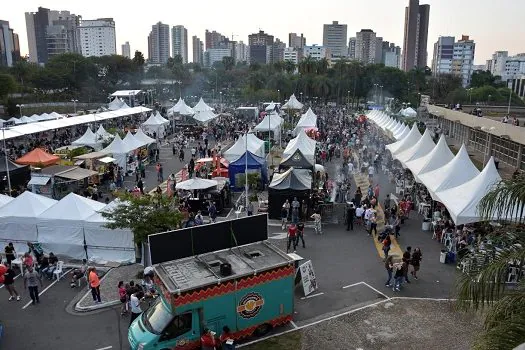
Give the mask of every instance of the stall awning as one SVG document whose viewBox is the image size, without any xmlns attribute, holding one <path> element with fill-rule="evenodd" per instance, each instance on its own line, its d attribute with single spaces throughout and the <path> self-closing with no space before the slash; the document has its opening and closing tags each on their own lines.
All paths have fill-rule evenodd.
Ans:
<svg viewBox="0 0 525 350">
<path fill-rule="evenodd" d="M 28 185 L 45 185 L 49 182 L 50 178 L 51 177 L 43 176 L 32 176 L 30 182 L 29 180 Z"/>
<path fill-rule="evenodd" d="M 95 175 L 99 174 L 95 171 L 90 170 L 81 168 L 76 168 L 57 174 L 56 175 L 56 176 L 72 180 L 81 180 L 94 175 Z"/>
<path fill-rule="evenodd" d="M 103 158 L 97 160 L 103 163 L 111 163 L 116 161 L 116 159 L 108 156 L 107 157 L 103 157 Z"/>
</svg>

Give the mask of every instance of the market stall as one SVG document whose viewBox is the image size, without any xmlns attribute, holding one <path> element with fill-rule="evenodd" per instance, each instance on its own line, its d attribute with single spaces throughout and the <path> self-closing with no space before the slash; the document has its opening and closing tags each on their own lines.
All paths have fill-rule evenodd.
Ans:
<svg viewBox="0 0 525 350">
<path fill-rule="evenodd" d="M 248 174 L 256 173 L 259 174 L 260 180 L 260 185 L 262 189 L 268 181 L 267 166 L 266 159 L 258 156 L 248 151 L 242 155 L 237 159 L 229 164 L 229 175 L 230 183 L 232 187 L 239 191 L 243 189 L 245 184 L 245 177 L 246 169 L 248 170 Z"/>
<path fill-rule="evenodd" d="M 23 156 L 14 161 L 19 164 L 26 165 L 30 165 L 35 167 L 48 166 L 53 164 L 57 164 L 60 160 L 60 157 L 50 154 L 40 148 L 35 148 L 35 149 L 27 153 Z"/>
<path fill-rule="evenodd" d="M 268 213 L 271 219 L 281 219 L 281 209 L 286 200 L 287 200 L 291 203 L 295 197 L 301 204 L 304 200 L 308 207 L 310 204 L 310 198 L 312 182 L 311 172 L 304 169 L 295 169 L 291 168 L 281 174 L 274 174 L 268 190 L 268 202 L 269 206 Z"/>
</svg>

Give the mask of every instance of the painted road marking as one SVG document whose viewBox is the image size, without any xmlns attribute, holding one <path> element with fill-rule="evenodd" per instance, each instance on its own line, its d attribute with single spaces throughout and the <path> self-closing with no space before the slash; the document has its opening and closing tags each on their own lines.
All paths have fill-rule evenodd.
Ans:
<svg viewBox="0 0 525 350">
<path fill-rule="evenodd" d="M 363 282 L 362 282 L 363 284 L 374 291 L 380 295 L 384 296 L 385 298 L 389 300 L 390 298 L 391 300 L 391 298 L 382 292 L 368 284 L 369 283 Z"/>
<path fill-rule="evenodd" d="M 363 282 L 357 282 L 359 283 L 350 284 L 352 285 L 343 286 L 342 289 L 346 289 L 349 288 L 363 284 L 365 283 Z"/>
<path fill-rule="evenodd" d="M 111 346 L 107 346 L 105 347 L 104 347 L 96 349 L 94 350 L 108 350 L 114 348 Z"/>
<path fill-rule="evenodd" d="M 293 329 L 298 329 L 298 327 L 293 320 L 291 322 L 290 320 L 290 324 L 295 328 Z"/>
<path fill-rule="evenodd" d="M 315 297 L 322 295 L 324 295 L 324 292 L 320 292 L 320 293 L 313 294 L 308 296 L 302 297 L 301 296 L 301 300 L 303 300 Z"/>
<path fill-rule="evenodd" d="M 19 274 L 15 276 L 14 279 L 15 280 L 22 275 L 20 274 Z M 4 284 L 3 283 L 0 287 L 0 289 L 4 288 Z"/>
<path fill-rule="evenodd" d="M 60 280 L 57 279 L 55 280 L 43 290 L 37 294 L 40 296 L 48 290 L 55 284 Z M 30 300 L 29 302 L 22 307 L 22 309 L 26 309 L 30 304 L 31 306 L 32 300 Z M 72 270 L 70 269 L 69 269 L 65 271 L 62 276 L 64 276 Z"/>
</svg>

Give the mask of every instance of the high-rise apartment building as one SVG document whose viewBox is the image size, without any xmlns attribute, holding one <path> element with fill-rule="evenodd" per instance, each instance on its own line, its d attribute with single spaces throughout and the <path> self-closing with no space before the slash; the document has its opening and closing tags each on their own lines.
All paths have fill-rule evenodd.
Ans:
<svg viewBox="0 0 525 350">
<path fill-rule="evenodd" d="M 211 48 L 205 51 L 204 54 L 204 66 L 207 67 L 211 67 L 217 62 L 222 62 L 223 58 L 226 57 L 232 57 L 232 52 L 231 48 L 225 47 L 219 47 L 217 48 Z"/>
<path fill-rule="evenodd" d="M 492 55 L 492 59 L 488 60 L 487 61 L 486 66 L 486 70 L 490 71 L 492 75 L 496 75 L 501 76 L 504 74 L 505 66 L 507 60 L 509 56 L 509 55 L 508 51 L 497 51 Z"/>
<path fill-rule="evenodd" d="M 311 59 L 318 60 L 325 59 L 329 60 L 332 56 L 329 48 L 328 48 L 314 44 L 312 45 L 306 46 L 302 49 L 304 50 L 303 55 L 306 59 L 306 57 L 310 57 Z"/>
<path fill-rule="evenodd" d="M 94 20 L 82 20 L 80 24 L 80 31 L 81 49 L 82 55 L 86 57 L 97 56 L 97 57 L 116 54 L 116 46 L 115 23 L 112 18 L 101 18 Z"/>
<path fill-rule="evenodd" d="M 20 50 L 18 34 L 14 33 L 13 29 L 9 27 L 9 22 L 7 21 L 0 20 L 0 66 L 6 66 L 10 67 L 20 59 Z"/>
<path fill-rule="evenodd" d="M 121 55 L 123 56 L 131 59 L 131 50 L 129 40 L 122 45 L 121 46 Z"/>
<path fill-rule="evenodd" d="M 39 7 L 36 13 L 29 12 L 25 13 L 29 52 L 29 61 L 42 64 L 46 64 L 51 56 L 68 52 L 81 53 L 80 26 L 81 17 L 70 13 L 69 11 L 56 11 L 45 8 Z"/>
<path fill-rule="evenodd" d="M 355 59 L 366 64 L 372 64 L 376 63 L 376 59 L 377 57 L 376 53 L 378 48 L 376 42 L 376 34 L 373 30 L 369 29 L 362 29 L 361 31 L 356 33 L 355 55 Z"/>
<path fill-rule="evenodd" d="M 496 76 L 500 76 L 502 81 L 507 81 L 516 77 L 516 76 L 525 74 L 525 53 L 520 53 L 510 57 L 508 51 L 497 51 L 492 55 L 492 59 L 485 61 L 487 62 L 484 69 L 490 71 L 492 75 Z"/>
<path fill-rule="evenodd" d="M 249 49 L 248 45 L 244 44 L 243 41 L 240 41 L 235 44 L 235 62 L 249 62 Z"/>
<path fill-rule="evenodd" d="M 324 24 L 323 29 L 323 46 L 328 49 L 329 49 L 332 57 L 346 57 L 348 53 L 347 42 L 348 39 L 347 34 L 347 24 L 341 24 L 337 21 L 333 21 L 332 24 Z"/>
<path fill-rule="evenodd" d="M 352 60 L 356 58 L 356 41 L 357 41 L 356 37 L 351 37 L 349 38 L 348 47 L 348 58 Z"/>
<path fill-rule="evenodd" d="M 227 37 L 215 31 L 211 31 L 206 30 L 205 33 L 205 50 L 207 50 L 211 48 L 218 48 L 222 42 L 226 40 L 228 38 Z"/>
<path fill-rule="evenodd" d="M 431 69 L 433 76 L 438 76 L 442 74 L 451 74 L 452 70 L 452 64 L 454 53 L 454 49 L 455 37 L 449 36 L 441 36 L 438 40 L 434 45 L 434 50 Z"/>
<path fill-rule="evenodd" d="M 248 43 L 250 48 L 249 52 L 250 58 L 250 63 L 268 64 L 273 62 L 273 56 L 274 36 L 268 34 L 261 30 L 257 33 L 255 33 L 248 36 Z"/>
<path fill-rule="evenodd" d="M 202 65 L 204 64 L 203 57 L 203 50 L 204 52 L 203 46 L 204 48 L 203 43 L 197 36 L 193 36 L 192 38 L 193 56 L 193 63 L 198 63 L 196 64 Z"/>
<path fill-rule="evenodd" d="M 280 62 L 284 60 L 284 51 L 286 47 L 285 43 L 280 41 L 278 38 L 276 38 L 273 45 L 272 52 L 272 62 Z"/>
<path fill-rule="evenodd" d="M 169 25 L 159 22 L 152 26 L 152 30 L 148 37 L 148 57 L 149 63 L 158 64 L 166 64 L 170 55 L 170 40 Z"/>
<path fill-rule="evenodd" d="M 299 52 L 296 48 L 292 47 L 286 47 L 284 51 L 284 61 L 290 61 L 297 65 L 299 63 L 300 55 L 299 57 Z"/>
<path fill-rule="evenodd" d="M 296 33 L 289 33 L 288 44 L 289 48 L 294 48 L 298 51 L 302 51 L 302 50 L 306 44 L 306 39 L 301 32 L 300 36 Z"/>
<path fill-rule="evenodd" d="M 403 70 L 408 71 L 414 68 L 425 68 L 427 65 L 427 47 L 428 35 L 429 17 L 430 5 L 419 5 L 419 0 L 409 0 L 409 6 L 405 8 L 405 23 L 404 27 L 403 60 L 402 66 Z"/>
<path fill-rule="evenodd" d="M 467 35 L 463 35 L 461 39 L 454 44 L 452 66 L 452 74 L 461 77 L 462 81 L 463 87 L 467 87 L 470 83 L 473 70 L 475 51 L 475 42 L 468 37 Z"/>
<path fill-rule="evenodd" d="M 387 67 L 393 67 L 399 69 L 401 64 L 401 48 L 394 43 L 390 43 L 387 41 L 382 41 L 382 63 Z"/>
<path fill-rule="evenodd" d="M 172 56 L 180 55 L 184 64 L 188 63 L 188 44 L 187 29 L 181 25 L 177 25 L 172 28 Z"/>
</svg>

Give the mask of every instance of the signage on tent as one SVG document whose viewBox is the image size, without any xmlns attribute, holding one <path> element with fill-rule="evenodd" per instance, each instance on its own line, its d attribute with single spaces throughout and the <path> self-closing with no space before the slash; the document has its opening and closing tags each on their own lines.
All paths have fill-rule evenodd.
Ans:
<svg viewBox="0 0 525 350">
<path fill-rule="evenodd" d="M 318 289 L 318 284 L 317 286 L 316 278 L 311 260 L 308 261 L 301 265 L 300 266 L 300 270 L 302 283 L 305 296 L 307 296 L 312 293 Z"/>
</svg>

